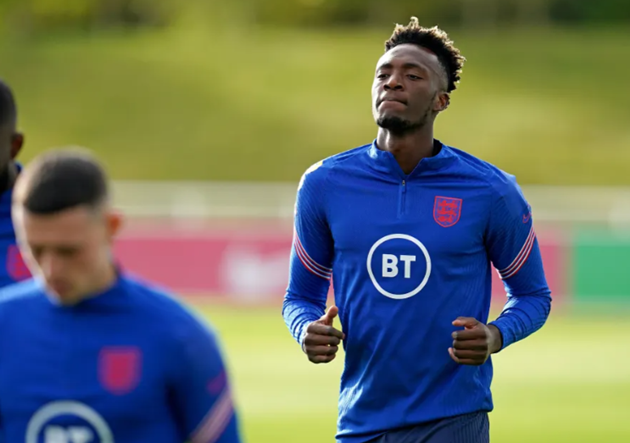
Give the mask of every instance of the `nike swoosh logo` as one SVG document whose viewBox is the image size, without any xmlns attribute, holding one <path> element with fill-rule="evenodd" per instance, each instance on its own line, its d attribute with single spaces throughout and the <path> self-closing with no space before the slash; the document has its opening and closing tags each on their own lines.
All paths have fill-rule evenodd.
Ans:
<svg viewBox="0 0 630 443">
<path fill-rule="evenodd" d="M 528 223 L 531 217 L 531 212 L 526 215 L 523 215 L 523 223 L 526 224 Z"/>
</svg>

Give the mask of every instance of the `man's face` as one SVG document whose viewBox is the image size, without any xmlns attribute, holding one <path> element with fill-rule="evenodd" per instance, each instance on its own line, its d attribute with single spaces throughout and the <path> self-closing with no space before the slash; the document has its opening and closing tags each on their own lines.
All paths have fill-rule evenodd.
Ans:
<svg viewBox="0 0 630 443">
<path fill-rule="evenodd" d="M 445 90 L 446 80 L 440 63 L 436 55 L 416 45 L 410 44 L 402 44 L 390 50 L 380 58 L 377 64 L 372 90 L 373 115 L 378 126 L 396 133 L 404 133 L 424 126 L 435 118 L 435 115 L 446 107 L 448 103 L 448 94 Z"/>
<path fill-rule="evenodd" d="M 102 279 L 102 273 L 110 262 L 111 244 L 120 222 L 117 214 L 82 206 L 65 210 L 55 214 L 47 215 L 32 214 L 17 204 L 12 211 L 20 250 L 31 272 L 43 278 L 49 291 L 64 305 L 72 305 L 91 293 Z"/>
</svg>

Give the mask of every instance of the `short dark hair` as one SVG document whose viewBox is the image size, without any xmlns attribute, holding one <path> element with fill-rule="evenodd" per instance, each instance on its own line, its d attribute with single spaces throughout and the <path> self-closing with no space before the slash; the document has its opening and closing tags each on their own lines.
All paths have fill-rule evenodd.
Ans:
<svg viewBox="0 0 630 443">
<path fill-rule="evenodd" d="M 17 108 L 14 96 L 12 91 L 8 84 L 1 80 L 0 81 L 0 126 L 10 123 L 15 124 L 17 119 Z"/>
<path fill-rule="evenodd" d="M 18 179 L 15 192 L 14 202 L 20 204 L 29 212 L 40 215 L 49 215 L 79 206 L 87 206 L 95 209 L 108 199 L 109 193 L 107 178 L 105 171 L 95 157 L 85 150 L 77 148 L 69 148 L 50 151 L 37 157 L 23 170 Z"/>
<path fill-rule="evenodd" d="M 447 75 L 447 92 L 455 90 L 459 81 L 465 59 L 449 37 L 446 32 L 435 26 L 431 28 L 427 28 L 420 26 L 417 17 L 412 17 L 409 25 L 403 25 L 397 24 L 391 36 L 385 43 L 385 52 L 401 44 L 413 44 L 429 50 L 437 56 Z"/>
</svg>

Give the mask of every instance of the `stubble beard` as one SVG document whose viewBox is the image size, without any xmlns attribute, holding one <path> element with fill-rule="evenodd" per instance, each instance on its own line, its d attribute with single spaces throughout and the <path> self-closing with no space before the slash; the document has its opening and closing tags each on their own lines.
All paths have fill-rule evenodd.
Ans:
<svg viewBox="0 0 630 443">
<path fill-rule="evenodd" d="M 388 131 L 393 135 L 398 136 L 402 136 L 419 130 L 425 127 L 429 121 L 431 110 L 431 105 L 429 105 L 423 114 L 421 118 L 416 121 L 412 121 L 398 116 L 378 116 L 376 119 L 376 123 L 379 127 Z"/>
</svg>

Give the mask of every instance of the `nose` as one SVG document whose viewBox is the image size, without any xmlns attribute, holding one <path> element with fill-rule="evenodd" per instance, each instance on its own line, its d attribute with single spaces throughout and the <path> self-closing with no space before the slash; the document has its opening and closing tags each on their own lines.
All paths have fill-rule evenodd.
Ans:
<svg viewBox="0 0 630 443">
<path fill-rule="evenodd" d="M 384 84 L 384 88 L 387 90 L 399 90 L 403 89 L 403 84 L 400 77 L 397 73 L 392 73 Z"/>
<path fill-rule="evenodd" d="M 62 271 L 62 264 L 60 259 L 55 254 L 49 253 L 43 256 L 39 261 L 39 265 L 41 270 L 45 277 L 48 281 L 57 279 L 60 275 Z"/>
</svg>

